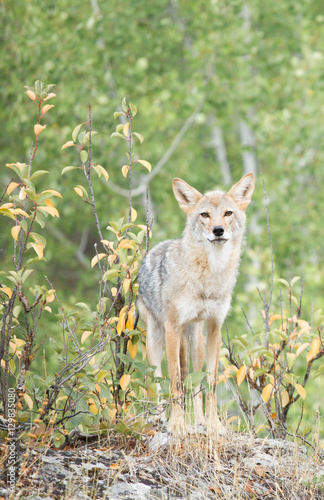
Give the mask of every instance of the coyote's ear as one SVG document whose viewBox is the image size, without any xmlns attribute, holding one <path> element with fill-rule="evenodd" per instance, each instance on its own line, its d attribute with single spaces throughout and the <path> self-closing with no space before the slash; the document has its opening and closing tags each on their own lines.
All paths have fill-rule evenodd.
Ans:
<svg viewBox="0 0 324 500">
<path fill-rule="evenodd" d="M 255 183 L 254 179 L 254 175 L 252 173 L 248 173 L 242 177 L 240 181 L 233 186 L 227 194 L 232 197 L 240 209 L 244 211 L 250 203 L 254 188 Z"/>
<path fill-rule="evenodd" d="M 196 189 L 192 187 L 184 181 L 179 178 L 175 178 L 173 181 L 173 188 L 174 194 L 179 204 L 181 209 L 188 215 L 195 207 L 195 206 L 202 196 Z"/>
</svg>

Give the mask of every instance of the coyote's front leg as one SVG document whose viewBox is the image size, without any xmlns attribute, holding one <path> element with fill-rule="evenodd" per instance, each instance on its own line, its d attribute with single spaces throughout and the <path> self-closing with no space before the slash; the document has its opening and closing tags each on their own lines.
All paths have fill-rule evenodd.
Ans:
<svg viewBox="0 0 324 500">
<path fill-rule="evenodd" d="M 165 325 L 167 358 L 168 362 L 169 374 L 171 381 L 171 390 L 172 396 L 171 415 L 168 426 L 169 431 L 176 434 L 184 434 L 185 430 L 184 413 L 181 404 L 182 403 L 183 389 L 181 381 L 180 354 L 180 350 L 182 330 L 172 321 L 168 320 Z"/>
<path fill-rule="evenodd" d="M 208 374 L 209 391 L 207 395 L 206 404 L 206 409 L 207 425 L 210 431 L 213 432 L 221 433 L 225 430 L 219 419 L 217 412 L 217 397 L 216 392 L 218 368 L 221 345 L 222 341 L 220 325 L 214 320 L 210 320 L 207 325 L 206 363 L 206 367 Z"/>
</svg>

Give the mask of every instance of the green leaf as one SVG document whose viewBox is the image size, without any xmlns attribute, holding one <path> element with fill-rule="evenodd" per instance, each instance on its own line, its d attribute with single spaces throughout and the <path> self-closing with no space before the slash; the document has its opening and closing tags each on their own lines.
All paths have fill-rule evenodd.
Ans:
<svg viewBox="0 0 324 500">
<path fill-rule="evenodd" d="M 22 277 L 22 282 L 23 284 L 34 270 L 32 269 L 26 269 L 23 274 Z"/>
<path fill-rule="evenodd" d="M 295 283 L 301 279 L 301 277 L 298 276 L 294 277 L 291 281 L 290 285 L 291 289 L 293 287 Z"/>
<path fill-rule="evenodd" d="M 139 140 L 141 144 L 142 143 L 144 142 L 144 136 L 141 134 L 137 132 L 132 132 L 132 135 L 136 136 Z"/>
<path fill-rule="evenodd" d="M 108 271 L 104 273 L 103 278 L 104 282 L 105 281 L 112 279 L 113 279 L 119 276 L 121 271 L 118 269 L 109 269 Z"/>
<path fill-rule="evenodd" d="M 3 215 L 8 217 L 14 220 L 15 220 L 15 216 L 11 213 L 9 209 L 4 208 L 0 208 L 0 214 L 4 214 Z"/>
<path fill-rule="evenodd" d="M 117 112 L 119 111 L 115 112 L 113 116 L 114 116 L 114 120 L 115 119 L 118 117 L 123 115 L 124 117 L 125 115 L 125 113 L 121 111 Z"/>
<path fill-rule="evenodd" d="M 88 160 L 88 152 L 86 150 L 82 150 L 80 153 L 80 157 L 83 164 L 87 162 L 86 161 Z"/>
<path fill-rule="evenodd" d="M 22 220 L 19 221 L 19 224 L 23 230 L 23 231 L 27 232 L 28 228 L 28 224 L 27 221 L 22 219 Z"/>
<path fill-rule="evenodd" d="M 135 117 L 137 113 L 137 106 L 135 104 L 131 103 L 130 102 L 129 106 L 133 117 Z"/>
<path fill-rule="evenodd" d="M 184 385 L 187 390 L 193 389 L 200 385 L 205 375 L 205 373 L 201 371 L 197 371 L 192 373 L 191 373 L 186 377 L 184 381 Z"/>
<path fill-rule="evenodd" d="M 38 170 L 34 172 L 31 177 L 30 180 L 33 181 L 38 178 L 49 173 L 48 171 L 44 170 Z"/>
<path fill-rule="evenodd" d="M 285 285 L 288 289 L 289 287 L 289 283 L 284 279 L 278 279 L 278 281 Z"/>
<path fill-rule="evenodd" d="M 61 175 L 62 175 L 69 171 L 76 169 L 80 169 L 80 167 L 72 166 L 66 166 L 68 167 L 64 167 L 62 170 Z"/>
<path fill-rule="evenodd" d="M 111 134 L 111 138 L 115 137 L 119 137 L 125 140 L 126 140 L 125 136 L 120 133 L 116 132 L 114 132 Z"/>
<path fill-rule="evenodd" d="M 122 101 L 122 107 L 125 113 L 127 113 L 128 109 L 128 105 L 127 104 L 125 96 Z"/>
<path fill-rule="evenodd" d="M 80 125 L 77 125 L 74 129 L 72 133 L 72 138 L 75 143 L 77 139 L 77 137 L 81 128 L 83 124 L 78 124 Z"/>
<path fill-rule="evenodd" d="M 127 355 L 123 353 L 118 353 L 117 355 L 120 360 L 125 364 L 127 364 L 131 362 L 131 358 Z"/>
<path fill-rule="evenodd" d="M 75 304 L 77 305 L 76 306 L 82 309 L 86 310 L 91 313 L 91 310 L 89 306 L 87 306 L 89 305 L 83 302 L 79 302 Z"/>
</svg>

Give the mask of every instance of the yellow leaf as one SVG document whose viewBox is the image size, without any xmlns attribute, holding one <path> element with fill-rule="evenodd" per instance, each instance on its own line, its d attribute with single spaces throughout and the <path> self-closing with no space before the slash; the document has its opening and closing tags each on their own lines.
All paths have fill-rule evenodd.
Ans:
<svg viewBox="0 0 324 500">
<path fill-rule="evenodd" d="M 77 194 L 82 198 L 83 198 L 83 193 L 81 189 L 77 187 L 74 188 L 74 189 Z"/>
<path fill-rule="evenodd" d="M 44 310 L 48 311 L 48 312 L 52 313 L 52 310 L 50 306 L 45 306 Z"/>
<path fill-rule="evenodd" d="M 37 96 L 36 95 L 33 91 L 29 90 L 27 90 L 26 93 L 29 98 L 34 101 L 35 101 Z"/>
<path fill-rule="evenodd" d="M 262 396 L 265 403 L 268 401 L 271 395 L 273 388 L 273 384 L 269 383 L 264 388 L 262 392 Z"/>
<path fill-rule="evenodd" d="M 305 326 L 301 328 L 301 329 L 298 333 L 298 337 L 302 336 L 303 334 L 312 329 L 312 327 L 307 324 Z"/>
<path fill-rule="evenodd" d="M 50 105 L 48 104 L 42 107 L 42 116 L 48 111 L 52 108 L 54 107 L 54 105 Z"/>
<path fill-rule="evenodd" d="M 42 260 L 43 254 L 43 245 L 34 243 L 30 243 L 30 244 L 33 248 L 37 254 L 40 260 L 41 258 Z"/>
<path fill-rule="evenodd" d="M 152 168 L 151 164 L 148 161 L 144 160 L 136 160 L 137 162 L 141 164 L 151 172 Z"/>
<path fill-rule="evenodd" d="M 96 415 L 98 414 L 98 410 L 97 406 L 93 403 L 91 404 L 89 404 L 89 410 L 92 414 Z"/>
<path fill-rule="evenodd" d="M 123 391 L 124 390 L 128 387 L 131 378 L 130 374 L 125 374 L 121 377 L 120 381 L 120 385 Z"/>
<path fill-rule="evenodd" d="M 12 237 L 17 241 L 18 241 L 18 237 L 21 227 L 19 225 L 15 225 L 17 226 L 14 226 L 11 230 Z"/>
<path fill-rule="evenodd" d="M 131 209 L 131 222 L 135 222 L 135 221 L 137 218 L 137 212 L 132 206 Z"/>
<path fill-rule="evenodd" d="M 118 324 L 117 327 L 117 331 L 118 335 L 122 335 L 121 334 L 125 329 L 125 318 L 126 314 L 124 311 L 123 313 L 121 312 L 119 316 Z"/>
<path fill-rule="evenodd" d="M 100 170 L 101 173 L 104 177 L 106 181 L 109 179 L 109 175 L 105 168 L 100 165 L 96 165 L 96 168 Z"/>
<path fill-rule="evenodd" d="M 229 418 L 227 422 L 229 424 L 233 422 L 234 421 L 240 417 L 237 416 L 233 416 Z"/>
<path fill-rule="evenodd" d="M 281 395 L 282 397 L 282 407 L 288 406 L 287 405 L 289 402 L 289 395 L 287 391 L 285 391 L 287 390 L 283 391 Z"/>
<path fill-rule="evenodd" d="M 67 141 L 62 147 L 61 149 L 64 149 L 69 147 L 74 146 L 74 141 Z"/>
<path fill-rule="evenodd" d="M 2 205 L 0 207 L 2 209 L 9 209 L 13 207 L 15 205 L 12 203 L 6 203 Z"/>
<path fill-rule="evenodd" d="M 247 367 L 245 366 L 241 366 L 239 370 L 237 371 L 236 376 L 239 387 L 244 380 L 246 376 L 247 371 Z"/>
<path fill-rule="evenodd" d="M 126 295 L 129 290 L 131 282 L 131 279 L 126 278 L 126 280 L 125 278 L 123 282 L 123 286 L 125 293 Z"/>
<path fill-rule="evenodd" d="M 57 197 L 63 198 L 62 197 L 62 196 L 58 191 L 51 189 L 50 190 L 46 190 L 41 193 L 42 194 L 46 193 L 50 193 Z"/>
<path fill-rule="evenodd" d="M 91 262 L 91 266 L 92 268 L 96 265 L 98 261 L 107 256 L 108 255 L 104 253 L 100 253 L 100 254 L 94 256 Z"/>
<path fill-rule="evenodd" d="M 57 209 L 53 206 L 39 206 L 38 208 L 48 213 L 54 217 L 56 217 L 55 216 L 59 218 L 59 213 Z"/>
<path fill-rule="evenodd" d="M 112 254 L 108 256 L 108 262 L 110 266 L 113 264 L 117 257 L 117 255 L 113 254 Z"/>
<path fill-rule="evenodd" d="M 306 357 L 306 358 L 308 362 L 315 358 L 319 351 L 320 351 L 321 345 L 321 339 L 317 338 L 314 338 L 311 345 L 311 349 L 308 353 Z"/>
<path fill-rule="evenodd" d="M 46 127 L 46 125 L 36 124 L 34 126 L 34 131 L 37 137 L 38 135 L 39 137 L 39 135 Z"/>
<path fill-rule="evenodd" d="M 10 298 L 12 297 L 12 290 L 8 287 L 0 287 L 0 291 L 4 292 Z"/>
<path fill-rule="evenodd" d="M 137 344 L 133 345 L 131 340 L 129 340 L 128 343 L 128 351 L 130 354 L 132 359 L 135 359 L 137 352 L 138 346 Z"/>
<path fill-rule="evenodd" d="M 94 332 L 90 331 L 84 331 L 81 338 L 81 343 L 84 344 L 84 343 L 89 336 Z"/>
<path fill-rule="evenodd" d="M 24 394 L 23 397 L 25 400 L 30 410 L 34 409 L 33 408 L 33 401 L 31 397 L 27 394 Z"/>
<path fill-rule="evenodd" d="M 10 195 L 20 184 L 16 182 L 10 182 L 7 188 L 7 194 Z"/>
<path fill-rule="evenodd" d="M 14 215 L 17 214 L 21 215 L 25 217 L 30 218 L 30 216 L 23 210 L 19 208 L 15 209 L 11 209 L 11 211 Z"/>
<path fill-rule="evenodd" d="M 295 388 L 299 394 L 302 398 L 303 399 L 305 400 L 306 396 L 306 392 L 304 388 L 304 387 L 297 383 L 295 384 Z"/>
<path fill-rule="evenodd" d="M 296 353 L 296 357 L 298 357 L 301 352 L 303 352 L 309 345 L 309 343 L 306 343 L 302 344 L 297 348 Z"/>
<path fill-rule="evenodd" d="M 123 127 L 123 131 L 124 135 L 128 138 L 129 134 L 130 126 L 129 128 L 129 123 L 127 122 Z"/>
<path fill-rule="evenodd" d="M 129 165 L 124 165 L 122 168 L 122 173 L 125 178 L 127 177 L 127 174 L 129 169 Z"/>
<path fill-rule="evenodd" d="M 123 239 L 118 245 L 117 249 L 126 248 L 126 249 L 130 249 L 134 248 L 135 244 L 135 240 Z"/>
</svg>

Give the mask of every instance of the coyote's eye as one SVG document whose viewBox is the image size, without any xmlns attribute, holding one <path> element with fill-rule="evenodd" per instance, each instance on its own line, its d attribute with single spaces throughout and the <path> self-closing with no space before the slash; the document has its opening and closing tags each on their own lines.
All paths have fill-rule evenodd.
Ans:
<svg viewBox="0 0 324 500">
<path fill-rule="evenodd" d="M 206 212 L 200 214 L 201 216 L 201 217 L 205 218 L 209 218 L 209 214 Z"/>
<path fill-rule="evenodd" d="M 226 211 L 224 215 L 227 217 L 231 216 L 233 213 L 232 211 Z"/>
</svg>

